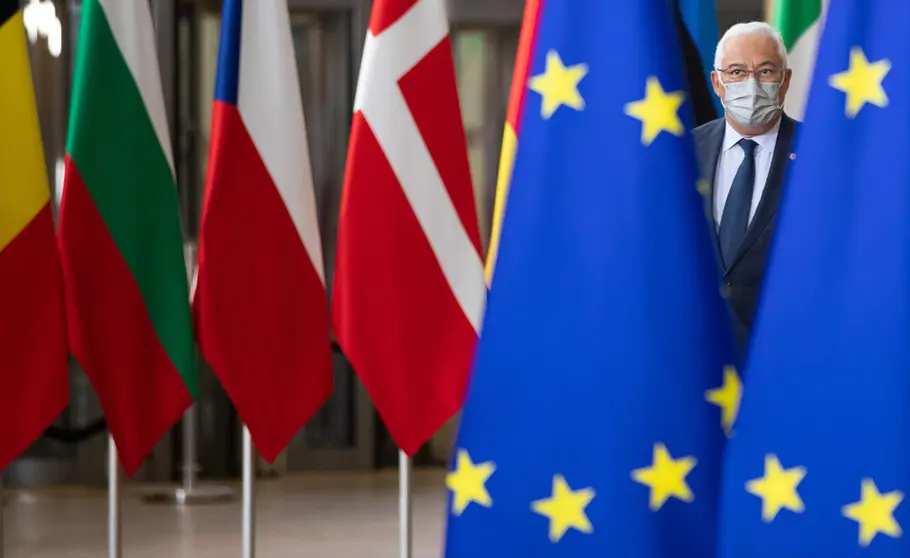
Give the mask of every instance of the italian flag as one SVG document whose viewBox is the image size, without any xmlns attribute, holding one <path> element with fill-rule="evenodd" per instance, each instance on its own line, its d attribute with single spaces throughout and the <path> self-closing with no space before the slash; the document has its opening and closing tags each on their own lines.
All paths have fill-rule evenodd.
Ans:
<svg viewBox="0 0 910 558">
<path fill-rule="evenodd" d="M 65 186 L 60 214 L 59 235 L 63 263 L 70 348 L 97 391 L 126 474 L 133 475 L 158 441 L 192 403 L 197 387 L 193 336 L 172 152 L 167 123 L 148 0 L 84 0 L 75 66 L 67 147 Z"/>
<path fill-rule="evenodd" d="M 789 116 L 798 120 L 803 120 L 805 111 L 806 100 L 809 94 L 819 40 L 823 23 L 823 14 L 829 0 L 774 0 L 772 20 L 772 25 L 780 31 L 788 51 L 789 65 L 792 70 L 791 83 L 784 109 Z"/>
</svg>

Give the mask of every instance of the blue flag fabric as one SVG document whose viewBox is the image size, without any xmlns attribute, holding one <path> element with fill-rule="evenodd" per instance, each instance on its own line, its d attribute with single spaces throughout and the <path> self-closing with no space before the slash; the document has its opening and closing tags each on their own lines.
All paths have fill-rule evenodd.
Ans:
<svg viewBox="0 0 910 558">
<path fill-rule="evenodd" d="M 686 53 L 687 65 L 694 66 L 688 70 L 693 73 L 696 68 L 696 57 L 698 62 L 697 70 L 700 71 L 702 83 L 698 84 L 694 83 L 694 76 L 690 74 L 689 85 L 693 95 L 704 92 L 704 99 L 694 99 L 695 102 L 710 103 L 715 108 L 709 116 L 714 119 L 723 114 L 724 110 L 719 98 L 713 92 L 710 75 L 714 67 L 715 52 L 719 39 L 719 27 L 716 9 L 716 0 L 675 0 L 676 5 L 683 23 L 684 31 L 688 36 L 695 51 L 694 53 Z M 701 122 L 696 122 L 696 125 L 707 122 L 703 117 Z M 684 49 L 688 43 L 683 36 Z M 706 107 L 700 110 L 707 113 Z M 695 107 L 698 114 L 699 107 Z"/>
<path fill-rule="evenodd" d="M 744 399 L 729 450 L 725 479 L 721 542 L 722 555 L 727 558 L 910 557 L 910 540 L 901 529 L 910 526 L 910 504 L 902 503 L 910 485 L 910 142 L 910 3 L 905 0 L 840 0 L 831 2 L 795 160 L 786 187 L 750 353 Z"/>
<path fill-rule="evenodd" d="M 702 201 L 698 193 L 694 146 L 687 129 L 690 119 L 674 15 L 666 1 L 545 0 L 541 8 L 517 155 L 495 275 L 448 486 L 450 493 L 446 554 L 449 558 L 622 556 L 626 558 L 713 557 L 716 551 L 723 425 L 738 409 L 740 383 L 731 363 L 733 346 Z"/>
</svg>

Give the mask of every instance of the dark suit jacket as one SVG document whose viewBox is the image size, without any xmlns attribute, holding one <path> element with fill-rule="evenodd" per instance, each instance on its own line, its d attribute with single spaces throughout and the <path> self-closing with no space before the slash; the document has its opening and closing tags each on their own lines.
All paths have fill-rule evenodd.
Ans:
<svg viewBox="0 0 910 558">
<path fill-rule="evenodd" d="M 722 279 L 721 292 L 729 302 L 736 337 L 743 352 L 747 347 L 764 275 L 765 266 L 772 240 L 774 225 L 787 167 L 792 153 L 799 124 L 785 114 L 782 116 L 771 166 L 759 205 L 747 230 L 744 241 L 737 255 L 728 267 L 724 268 L 716 233 L 718 225 L 714 217 L 714 203 L 716 170 L 726 127 L 724 118 L 720 118 L 696 128 L 693 132 L 699 159 L 701 177 L 710 185 L 709 194 L 706 199 L 708 213 L 711 217 L 715 251 Z"/>
</svg>

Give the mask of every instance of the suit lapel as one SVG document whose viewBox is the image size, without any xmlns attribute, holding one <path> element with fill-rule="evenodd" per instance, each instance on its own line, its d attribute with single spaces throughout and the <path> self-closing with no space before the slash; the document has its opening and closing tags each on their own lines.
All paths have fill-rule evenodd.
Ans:
<svg viewBox="0 0 910 558">
<path fill-rule="evenodd" d="M 720 155 L 725 129 L 725 119 L 718 119 L 715 126 L 704 135 L 698 146 L 700 153 L 699 159 L 704 165 L 701 170 L 702 178 L 708 185 L 708 190 L 704 200 L 706 214 L 711 226 L 711 231 L 712 244 L 718 264 L 723 274 L 723 263 L 717 231 L 718 225 L 714 209 L 717 163 Z"/>
<path fill-rule="evenodd" d="M 790 155 L 795 129 L 795 122 L 786 115 L 782 115 L 780 126 L 771 165 L 761 199 L 741 245 L 736 256 L 727 268 L 728 274 L 751 248 L 769 225 L 776 213 Z"/>
</svg>

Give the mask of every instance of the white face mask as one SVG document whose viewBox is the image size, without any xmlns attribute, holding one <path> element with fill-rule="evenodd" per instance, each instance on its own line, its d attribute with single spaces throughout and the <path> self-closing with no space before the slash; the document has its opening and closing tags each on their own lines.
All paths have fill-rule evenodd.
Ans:
<svg viewBox="0 0 910 558">
<path fill-rule="evenodd" d="M 735 122 L 747 128 L 760 128 L 772 122 L 782 108 L 779 99 L 779 92 L 782 82 L 761 82 L 753 78 L 742 81 L 727 83 L 721 82 L 725 90 L 725 97 L 723 104 L 726 111 Z"/>
</svg>

